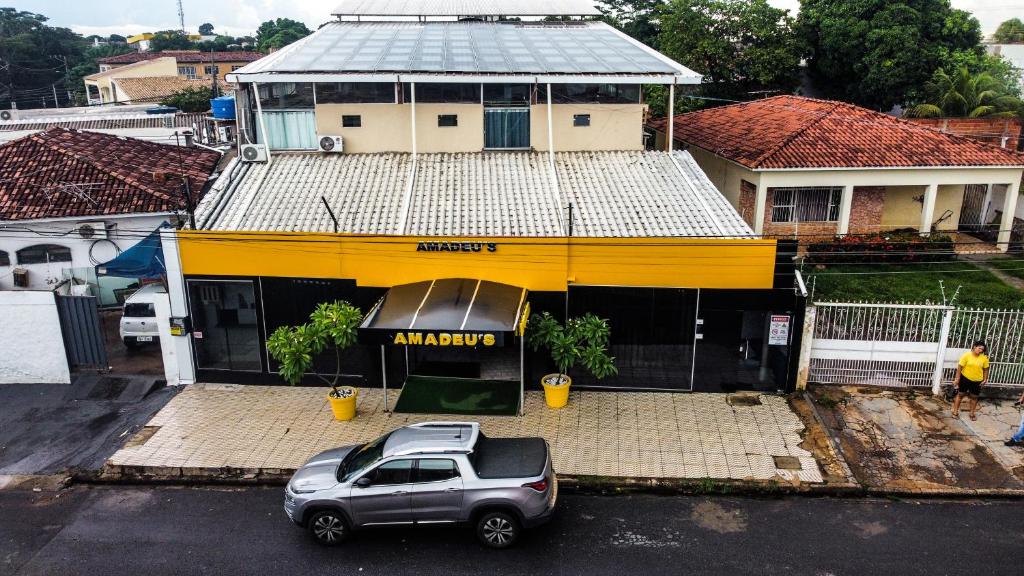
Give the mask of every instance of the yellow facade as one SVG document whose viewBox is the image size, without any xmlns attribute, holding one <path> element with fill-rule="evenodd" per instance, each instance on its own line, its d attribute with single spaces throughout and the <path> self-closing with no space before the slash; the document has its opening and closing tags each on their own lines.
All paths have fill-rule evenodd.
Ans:
<svg viewBox="0 0 1024 576">
<path fill-rule="evenodd" d="M 587 285 L 695 288 L 765 289 L 773 286 L 776 249 L 775 240 L 692 238 L 457 238 L 296 233 L 182 231 L 177 234 L 183 274 L 190 276 L 253 276 L 352 279 L 360 286 L 386 287 L 441 278 L 473 278 L 520 286 L 533 291 L 565 291 L 570 284 Z M 495 243 L 495 250 L 425 251 L 421 243 Z"/>
</svg>

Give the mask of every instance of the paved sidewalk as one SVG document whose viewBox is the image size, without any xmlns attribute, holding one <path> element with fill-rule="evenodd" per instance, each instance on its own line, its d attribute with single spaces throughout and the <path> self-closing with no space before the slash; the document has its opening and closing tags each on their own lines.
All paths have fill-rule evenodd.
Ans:
<svg viewBox="0 0 1024 576">
<path fill-rule="evenodd" d="M 861 387 L 818 386 L 812 389 L 812 395 L 825 424 L 842 448 L 842 454 L 859 483 L 871 489 L 917 492 L 968 493 L 982 491 L 1021 492 L 1024 488 L 1024 450 L 1002 445 L 1021 418 L 1009 400 L 982 399 L 975 421 L 970 421 L 965 406 L 959 419 L 952 418 L 949 405 L 925 391 L 899 391 Z"/>
<path fill-rule="evenodd" d="M 547 409 L 541 392 L 527 392 L 524 417 L 474 417 L 491 436 L 543 436 L 551 443 L 555 469 L 562 475 L 651 478 L 778 480 L 796 483 L 821 483 L 824 479 L 812 453 L 801 447 L 804 424 L 782 396 L 752 394 L 732 403 L 729 395 L 608 392 L 573 392 L 568 406 L 560 410 Z M 127 446 L 109 458 L 107 471 L 193 477 L 218 469 L 237 469 L 249 474 L 289 472 L 323 449 L 370 440 L 396 427 L 419 421 L 468 419 L 468 416 L 384 414 L 381 390 L 361 389 L 357 417 L 351 422 L 336 422 L 331 415 L 324 388 L 217 385 L 192 385 L 176 396 Z"/>
</svg>

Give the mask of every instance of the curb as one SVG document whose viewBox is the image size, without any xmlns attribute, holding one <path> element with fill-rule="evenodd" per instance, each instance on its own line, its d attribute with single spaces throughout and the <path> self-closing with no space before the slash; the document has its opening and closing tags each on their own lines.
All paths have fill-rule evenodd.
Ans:
<svg viewBox="0 0 1024 576">
<path fill-rule="evenodd" d="M 720 495 L 766 497 L 793 496 L 826 497 L 859 497 L 977 499 L 1024 499 L 1024 489 L 901 488 L 869 487 L 849 482 L 822 484 L 809 484 L 770 480 L 755 480 L 618 477 L 558 475 L 560 489 L 586 494 Z M 109 466 L 100 471 L 91 473 L 77 473 L 72 479 L 75 483 L 104 485 L 233 486 L 246 487 L 259 486 L 284 486 L 294 473 L 294 469 L 182 468 L 167 467 Z"/>
</svg>

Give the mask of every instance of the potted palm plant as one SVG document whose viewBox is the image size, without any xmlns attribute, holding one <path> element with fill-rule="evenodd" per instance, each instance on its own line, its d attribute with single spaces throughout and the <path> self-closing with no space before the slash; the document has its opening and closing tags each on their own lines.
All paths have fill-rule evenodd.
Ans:
<svg viewBox="0 0 1024 576">
<path fill-rule="evenodd" d="M 547 312 L 531 315 L 527 330 L 527 341 L 532 350 L 547 348 L 559 372 L 546 375 L 541 380 L 547 405 L 552 408 L 561 408 L 567 404 L 572 380 L 568 372 L 578 363 L 599 380 L 618 372 L 613 358 L 608 355 L 610 329 L 606 320 L 589 313 L 577 318 L 569 318 L 564 326 Z"/>
<path fill-rule="evenodd" d="M 357 330 L 362 318 L 361 310 L 345 301 L 321 302 L 311 314 L 309 322 L 296 326 L 281 326 L 273 332 L 267 342 L 268 353 L 280 364 L 279 371 L 282 378 L 291 385 L 299 384 L 306 373 L 313 367 L 315 357 L 329 347 L 335 350 L 335 372 L 333 378 L 329 379 L 313 371 L 314 376 L 331 386 L 328 398 L 336 420 L 349 420 L 355 417 L 357 389 L 349 387 L 338 387 L 342 369 L 341 352 L 356 342 Z"/>
</svg>

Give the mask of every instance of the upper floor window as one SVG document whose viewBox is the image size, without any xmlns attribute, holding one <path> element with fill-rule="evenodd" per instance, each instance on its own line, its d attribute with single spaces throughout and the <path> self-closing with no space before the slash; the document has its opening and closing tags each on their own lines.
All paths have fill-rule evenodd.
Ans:
<svg viewBox="0 0 1024 576">
<path fill-rule="evenodd" d="M 531 86 L 528 84 L 483 84 L 483 99 L 485 105 L 500 106 L 526 106 L 530 104 L 531 100 Z"/>
<path fill-rule="evenodd" d="M 197 71 L 195 66 L 178 66 L 178 74 L 185 77 L 189 79 L 198 79 Z"/>
<path fill-rule="evenodd" d="M 259 85 L 259 96 L 262 109 L 298 109 L 313 108 L 314 104 L 313 87 L 312 83 L 267 83 Z"/>
<path fill-rule="evenodd" d="M 10 266 L 10 259 L 8 253 L 5 251 L 0 250 L 0 266 Z"/>
<path fill-rule="evenodd" d="M 415 87 L 415 99 L 417 103 L 472 103 L 479 104 L 481 100 L 481 84 L 449 83 L 417 83 Z M 407 84 L 403 84 L 403 93 L 407 102 L 411 102 L 411 87 Z"/>
<path fill-rule="evenodd" d="M 796 187 L 792 188 L 771 188 L 772 198 L 771 221 L 779 223 L 804 222 L 834 222 L 838 220 L 842 191 L 842 187 Z"/>
<path fill-rule="evenodd" d="M 209 75 L 219 74 L 219 65 L 205 65 L 204 68 L 204 74 Z"/>
<path fill-rule="evenodd" d="M 631 84 L 551 84 L 551 95 L 552 103 L 559 104 L 584 103 L 640 103 L 640 86 Z M 539 87 L 538 101 L 546 104 L 547 96 L 547 85 L 542 83 Z"/>
<path fill-rule="evenodd" d="M 244 65 L 232 65 L 231 67 L 231 71 L 235 71 L 244 67 Z"/>
<path fill-rule="evenodd" d="M 395 84 L 387 82 L 368 82 L 358 83 L 351 82 L 347 83 L 316 83 L 316 103 L 396 103 Z"/>
<path fill-rule="evenodd" d="M 108 65 L 104 64 L 100 64 L 99 66 L 99 70 L 100 72 L 104 72 L 109 70 L 112 68 Z"/>
<path fill-rule="evenodd" d="M 72 261 L 72 257 L 70 249 L 63 246 L 51 244 L 41 244 L 24 248 L 16 252 L 18 264 L 22 265 L 55 262 L 68 262 Z"/>
</svg>

